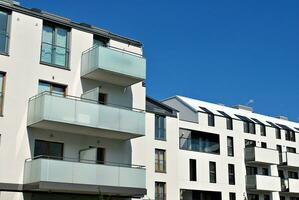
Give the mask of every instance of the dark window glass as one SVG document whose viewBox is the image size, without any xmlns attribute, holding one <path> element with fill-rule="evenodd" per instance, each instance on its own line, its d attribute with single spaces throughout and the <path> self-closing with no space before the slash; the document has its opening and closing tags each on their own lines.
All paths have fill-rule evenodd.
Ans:
<svg viewBox="0 0 299 200">
<path fill-rule="evenodd" d="M 254 134 L 256 134 L 255 123 L 251 122 L 249 122 L 249 133 Z"/>
<path fill-rule="evenodd" d="M 267 143 L 263 142 L 261 142 L 261 147 L 263 148 L 267 148 Z"/>
<path fill-rule="evenodd" d="M 284 196 L 280 196 L 280 200 L 285 200 L 285 197 Z"/>
<path fill-rule="evenodd" d="M 107 104 L 107 94 L 101 93 L 99 93 L 98 100 L 98 102 L 101 104 L 105 104 L 103 105 Z"/>
<path fill-rule="evenodd" d="M 266 136 L 266 126 L 261 124 L 260 126 L 260 130 L 261 136 Z"/>
<path fill-rule="evenodd" d="M 3 114 L 4 101 L 5 89 L 5 80 L 6 74 L 1 72 L 0 73 L 0 116 L 4 115 Z"/>
<path fill-rule="evenodd" d="M 292 147 L 286 147 L 286 151 L 292 153 L 296 153 L 296 148 Z"/>
<path fill-rule="evenodd" d="M 39 140 L 35 140 L 34 157 L 40 156 L 44 157 L 48 157 L 52 159 L 63 159 L 63 143 L 52 142 Z"/>
<path fill-rule="evenodd" d="M 228 168 L 229 180 L 229 184 L 231 185 L 235 185 L 235 168 L 233 164 L 228 164 Z"/>
<path fill-rule="evenodd" d="M 256 175 L 257 173 L 257 167 L 247 166 L 246 167 L 246 175 Z"/>
<path fill-rule="evenodd" d="M 268 176 L 269 175 L 269 171 L 268 168 L 262 168 L 262 175 Z"/>
<path fill-rule="evenodd" d="M 46 91 L 56 96 L 66 96 L 66 86 L 54 83 L 51 83 L 43 81 L 39 81 L 38 89 L 38 93 L 41 93 Z"/>
<path fill-rule="evenodd" d="M 264 196 L 264 200 L 270 200 L 270 195 L 265 194 Z"/>
<path fill-rule="evenodd" d="M 155 139 L 160 140 L 166 140 L 166 120 L 165 116 L 155 115 Z"/>
<path fill-rule="evenodd" d="M 68 60 L 69 56 L 68 43 L 68 30 L 64 28 L 58 26 L 52 25 L 48 25 L 44 24 L 43 27 L 42 37 L 41 54 L 41 62 L 44 63 L 51 64 L 61 68 L 68 68 Z"/>
<path fill-rule="evenodd" d="M 280 178 L 284 179 L 285 178 L 283 170 L 278 170 L 279 176 Z"/>
<path fill-rule="evenodd" d="M 291 141 L 295 142 L 296 140 L 295 136 L 295 132 L 291 130 L 285 130 L 285 138 L 287 141 Z"/>
<path fill-rule="evenodd" d="M 166 200 L 166 187 L 165 189 L 166 183 L 162 182 L 155 182 L 155 200 Z"/>
<path fill-rule="evenodd" d="M 247 194 L 247 199 L 250 200 L 259 200 L 259 195 L 255 194 Z"/>
<path fill-rule="evenodd" d="M 93 41 L 93 45 L 96 46 L 105 46 L 103 47 L 107 46 L 108 39 L 95 35 L 94 36 Z"/>
<path fill-rule="evenodd" d="M 256 142 L 252 140 L 247 140 L 246 138 L 245 143 L 245 147 L 255 147 L 256 146 Z"/>
<path fill-rule="evenodd" d="M 190 177 L 190 181 L 197 181 L 197 173 L 196 164 L 196 160 L 194 159 L 190 159 L 189 162 L 189 169 Z"/>
<path fill-rule="evenodd" d="M 244 128 L 244 132 L 247 133 L 249 133 L 249 122 L 247 121 L 243 121 Z"/>
<path fill-rule="evenodd" d="M 220 135 L 203 132 L 191 130 L 184 129 L 180 129 L 180 149 L 195 151 L 208 153 L 219 154 L 220 152 L 220 147 L 219 136 Z"/>
<path fill-rule="evenodd" d="M 5 54 L 9 53 L 8 52 L 8 39 L 9 41 L 8 25 L 9 13 L 3 10 L 0 10 L 0 53 Z"/>
<path fill-rule="evenodd" d="M 290 171 L 288 171 L 288 178 L 294 179 L 298 179 L 298 172 Z"/>
<path fill-rule="evenodd" d="M 213 113 L 208 113 L 208 126 L 215 126 L 215 117 Z"/>
<path fill-rule="evenodd" d="M 236 200 L 236 194 L 235 193 L 231 193 L 230 191 L 229 196 L 229 200 Z"/>
<path fill-rule="evenodd" d="M 275 128 L 276 138 L 277 139 L 281 139 L 281 129 L 279 128 Z"/>
<path fill-rule="evenodd" d="M 228 130 L 233 130 L 233 119 L 228 117 L 226 119 L 226 125 Z"/>
<path fill-rule="evenodd" d="M 161 172 L 165 173 L 166 171 L 166 159 L 165 150 L 157 149 L 155 149 L 155 171 L 157 172 Z"/>
<path fill-rule="evenodd" d="M 233 137 L 228 136 L 227 139 L 227 150 L 228 156 L 234 156 L 234 144 Z"/>
<path fill-rule="evenodd" d="M 97 163 L 102 164 L 106 163 L 105 162 L 105 148 L 97 148 Z"/>
<path fill-rule="evenodd" d="M 282 146 L 281 145 L 277 145 L 276 148 L 279 153 L 282 153 Z"/>
<path fill-rule="evenodd" d="M 216 183 L 216 162 L 209 162 L 209 166 L 210 176 L 210 183 Z"/>
</svg>

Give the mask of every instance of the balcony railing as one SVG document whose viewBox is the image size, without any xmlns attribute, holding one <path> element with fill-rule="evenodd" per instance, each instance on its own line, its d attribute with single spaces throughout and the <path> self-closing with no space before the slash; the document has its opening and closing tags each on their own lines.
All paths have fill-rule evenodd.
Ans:
<svg viewBox="0 0 299 200">
<path fill-rule="evenodd" d="M 180 137 L 179 141 L 180 143 L 180 149 L 185 150 L 195 151 L 200 152 L 216 154 L 219 154 L 220 152 L 220 147 L 219 143 L 210 141 L 200 141 L 195 139 L 187 138 Z"/>
<path fill-rule="evenodd" d="M 298 153 L 284 152 L 280 154 L 281 164 L 282 166 L 294 168 L 299 168 L 299 155 Z"/>
<path fill-rule="evenodd" d="M 96 101 L 70 96 L 63 97 L 63 96 L 48 92 L 44 92 L 29 99 L 28 118 L 27 123 L 29 127 L 41 128 L 66 132 L 100 136 L 110 138 L 129 139 L 146 135 L 145 134 L 145 112 L 139 109 L 131 108 L 109 104 L 103 105 Z"/>
<path fill-rule="evenodd" d="M 8 48 L 9 38 L 9 34 L 6 32 L 0 32 L 0 42 L 1 40 L 0 45 L 0 54 L 8 54 Z"/>
<path fill-rule="evenodd" d="M 146 60 L 141 56 L 137 54 L 114 48 L 111 47 L 95 46 L 82 53 L 81 74 L 82 77 L 106 82 L 115 84 L 123 86 L 128 86 L 139 82 L 145 80 L 146 74 Z"/>
<path fill-rule="evenodd" d="M 278 165 L 279 163 L 279 153 L 278 151 L 274 149 L 270 149 L 258 147 L 249 147 L 245 148 L 245 158 L 246 162 L 252 162 L 264 164 L 273 164 Z"/>
<path fill-rule="evenodd" d="M 277 191 L 281 191 L 281 182 L 280 177 L 273 176 L 257 175 L 247 175 L 246 178 L 246 185 L 249 190 L 266 191 L 273 191 L 273 192 Z M 270 183 L 272 184 L 269 184 Z"/>
<path fill-rule="evenodd" d="M 42 42 L 41 47 L 41 63 L 43 64 L 47 64 L 52 65 L 59 68 L 69 69 L 69 50 L 68 48 L 56 45 L 50 43 Z"/>
<path fill-rule="evenodd" d="M 122 188 L 130 188 L 130 190 L 122 191 L 131 196 L 143 196 L 146 191 L 145 181 L 146 175 L 144 166 L 125 164 L 110 162 L 104 162 L 104 164 L 95 164 L 95 161 L 79 159 L 42 156 L 39 156 L 32 159 L 27 159 L 25 163 L 24 176 L 24 181 L 25 187 L 42 191 L 62 191 L 69 190 L 69 192 L 98 193 L 100 192 L 105 193 L 109 191 L 113 188 L 121 187 Z M 105 186 L 109 190 L 105 192 L 105 188 L 100 191 L 101 186 Z M 122 194 L 118 194 L 118 190 L 114 189 L 116 195 L 124 195 Z"/>
</svg>

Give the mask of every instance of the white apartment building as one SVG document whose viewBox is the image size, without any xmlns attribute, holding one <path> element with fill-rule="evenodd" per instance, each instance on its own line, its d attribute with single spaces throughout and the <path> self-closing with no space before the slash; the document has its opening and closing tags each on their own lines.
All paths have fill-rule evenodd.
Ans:
<svg viewBox="0 0 299 200">
<path fill-rule="evenodd" d="M 146 60 L 143 54 L 143 45 L 139 42 L 84 23 L 77 23 L 65 18 L 35 8 L 28 9 L 11 0 L 0 0 L 0 200 L 109 200 L 132 199 L 157 200 L 299 200 L 299 167 L 298 140 L 299 124 L 283 119 L 256 114 L 250 108 L 242 106 L 228 107 L 179 96 L 172 97 L 160 102 L 146 96 Z"/>
</svg>

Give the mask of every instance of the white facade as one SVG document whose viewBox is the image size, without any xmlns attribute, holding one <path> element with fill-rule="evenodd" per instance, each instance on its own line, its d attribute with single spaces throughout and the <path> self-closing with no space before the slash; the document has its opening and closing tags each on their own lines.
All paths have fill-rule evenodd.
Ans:
<svg viewBox="0 0 299 200">
<path fill-rule="evenodd" d="M 255 195 L 261 200 L 269 198 L 273 200 L 296 200 L 299 196 L 299 162 L 298 123 L 254 113 L 247 110 L 222 106 L 180 96 L 172 97 L 161 102 L 146 97 L 146 89 L 143 82 L 146 78 L 146 62 L 143 56 L 142 43 L 113 34 L 85 24 L 78 24 L 67 19 L 37 10 L 26 9 L 7 1 L 0 1 L 0 16 L 7 16 L 6 47 L 0 54 L 0 100 L 2 111 L 0 118 L 0 200 L 73 199 L 97 199 L 101 197 L 114 199 L 177 200 L 233 200 L 233 193 L 236 200 L 255 200 Z M 50 33 L 44 26 L 51 27 L 55 30 L 50 50 L 46 48 L 45 35 Z M 49 55 L 51 51 L 51 62 L 56 59 L 66 58 L 66 66 L 60 66 L 43 62 Z M 59 28 L 67 30 L 67 45 L 62 49 L 60 41 L 64 36 Z M 50 84 L 50 90 L 42 93 L 39 90 L 41 83 Z M 63 94 L 53 93 L 53 87 L 64 88 Z M 104 46 L 96 46 L 94 41 L 99 38 L 105 42 Z M 228 165 L 234 168 L 229 180 Z M 245 146 L 245 140 L 249 140 L 256 145 Z M 233 137 L 233 146 L 228 146 L 228 141 Z M 61 53 L 61 49 L 68 50 L 69 55 Z M 227 117 L 230 121 L 231 131 L 228 127 Z M 278 138 L 277 128 L 282 138 Z M 246 133 L 252 131 L 254 126 L 254 134 Z"/>
</svg>

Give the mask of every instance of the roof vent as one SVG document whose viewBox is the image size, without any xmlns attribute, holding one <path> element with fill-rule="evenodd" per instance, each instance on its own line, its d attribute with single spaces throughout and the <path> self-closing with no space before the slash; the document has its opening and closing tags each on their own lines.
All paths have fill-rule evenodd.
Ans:
<svg viewBox="0 0 299 200">
<path fill-rule="evenodd" d="M 277 116 L 278 119 L 287 120 L 288 122 L 288 117 L 284 116 Z"/>
<path fill-rule="evenodd" d="M 253 108 L 248 106 L 242 105 L 237 105 L 233 106 L 233 108 L 241 110 L 250 111 L 248 112 L 253 112 Z"/>
<path fill-rule="evenodd" d="M 42 10 L 37 8 L 31 8 L 30 10 L 38 13 L 42 13 Z"/>
</svg>

